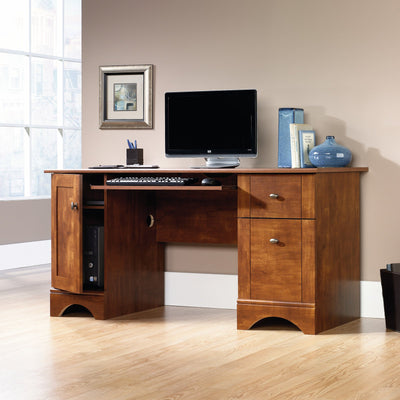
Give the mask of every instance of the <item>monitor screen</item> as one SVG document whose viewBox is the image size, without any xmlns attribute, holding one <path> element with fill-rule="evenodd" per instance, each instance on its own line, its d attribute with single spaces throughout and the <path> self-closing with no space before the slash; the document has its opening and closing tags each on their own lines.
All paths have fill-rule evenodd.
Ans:
<svg viewBox="0 0 400 400">
<path fill-rule="evenodd" d="M 170 92 L 165 94 L 165 152 L 167 157 L 255 157 L 257 153 L 257 90 L 229 90 L 225 91 Z"/>
</svg>

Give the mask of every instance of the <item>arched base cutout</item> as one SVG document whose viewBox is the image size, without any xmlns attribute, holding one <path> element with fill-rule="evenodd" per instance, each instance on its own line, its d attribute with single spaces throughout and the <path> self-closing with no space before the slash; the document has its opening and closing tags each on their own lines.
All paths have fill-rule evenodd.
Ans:
<svg viewBox="0 0 400 400">
<path fill-rule="evenodd" d="M 299 327 L 290 321 L 286 319 L 278 317 L 267 317 L 258 321 L 252 325 L 250 329 L 255 330 L 259 330 L 280 331 L 302 331 Z"/>
<path fill-rule="evenodd" d="M 64 309 L 61 313 L 61 316 L 70 317 L 93 317 L 93 315 L 89 309 L 81 305 L 77 304 L 72 304 Z"/>
</svg>

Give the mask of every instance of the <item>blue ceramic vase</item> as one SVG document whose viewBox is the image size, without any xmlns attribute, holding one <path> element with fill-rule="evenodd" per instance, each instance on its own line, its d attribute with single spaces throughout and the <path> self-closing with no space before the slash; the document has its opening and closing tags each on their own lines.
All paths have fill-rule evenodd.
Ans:
<svg viewBox="0 0 400 400">
<path fill-rule="evenodd" d="M 334 136 L 326 136 L 325 142 L 315 147 L 310 151 L 309 155 L 309 159 L 312 164 L 316 167 L 345 167 L 350 163 L 352 158 L 352 154 L 350 150 L 343 146 L 337 144 Z"/>
</svg>

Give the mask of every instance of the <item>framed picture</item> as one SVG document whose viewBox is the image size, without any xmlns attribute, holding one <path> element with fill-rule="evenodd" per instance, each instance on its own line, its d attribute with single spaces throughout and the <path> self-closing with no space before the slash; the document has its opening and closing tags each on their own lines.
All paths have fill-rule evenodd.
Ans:
<svg viewBox="0 0 400 400">
<path fill-rule="evenodd" d="M 153 69 L 153 65 L 137 65 L 133 66 L 100 66 L 100 129 L 151 129 L 153 124 L 152 118 L 153 108 L 152 89 Z"/>
</svg>

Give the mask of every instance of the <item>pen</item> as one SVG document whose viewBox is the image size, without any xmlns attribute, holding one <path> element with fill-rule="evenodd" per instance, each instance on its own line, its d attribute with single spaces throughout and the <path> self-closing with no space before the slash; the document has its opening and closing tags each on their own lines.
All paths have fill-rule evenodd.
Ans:
<svg viewBox="0 0 400 400">
<path fill-rule="evenodd" d="M 134 148 L 132 143 L 131 143 L 129 139 L 127 139 L 128 146 L 131 150 L 132 149 Z"/>
<path fill-rule="evenodd" d="M 134 143 L 134 148 L 137 149 L 137 141 L 135 138 Z"/>
</svg>

